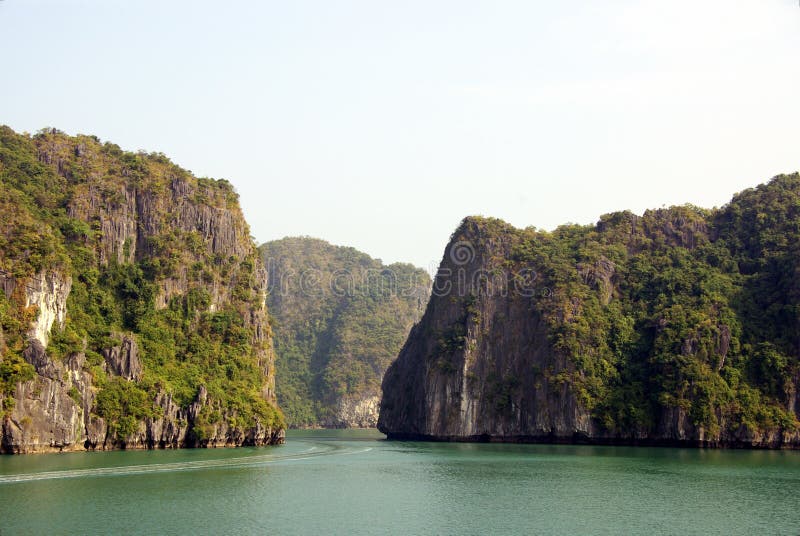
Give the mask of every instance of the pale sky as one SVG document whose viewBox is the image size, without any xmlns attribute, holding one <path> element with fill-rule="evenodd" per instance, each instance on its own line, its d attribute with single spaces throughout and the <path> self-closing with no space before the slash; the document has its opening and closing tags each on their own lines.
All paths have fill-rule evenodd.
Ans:
<svg viewBox="0 0 800 536">
<path fill-rule="evenodd" d="M 160 151 L 197 175 L 229 179 L 237 188 L 253 235 L 259 243 L 289 235 L 309 235 L 362 250 L 387 262 L 405 261 L 430 269 L 437 265 L 449 236 L 466 214 L 500 217 L 515 225 L 550 229 L 565 222 L 594 223 L 602 213 L 623 209 L 642 210 L 689 202 L 708 207 L 724 204 L 733 193 L 800 167 L 800 12 L 798 0 L 482 1 L 208 1 L 6 0 L 0 3 L 0 122 L 22 132 L 53 126 L 70 133 L 94 134 L 130 150 Z"/>
</svg>

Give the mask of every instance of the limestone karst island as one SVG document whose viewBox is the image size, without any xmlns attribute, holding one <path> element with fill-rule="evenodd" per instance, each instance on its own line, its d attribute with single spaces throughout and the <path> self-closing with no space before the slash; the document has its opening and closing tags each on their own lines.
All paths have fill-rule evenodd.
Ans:
<svg viewBox="0 0 800 536">
<path fill-rule="evenodd" d="M 0 0 L 0 531 L 0 535 L 110 535 L 463 536 L 468 535 L 797 536 L 800 525 L 800 151 L 800 9 L 797 0 L 570 2 L 472 0 L 468 2 L 254 1 Z"/>
</svg>

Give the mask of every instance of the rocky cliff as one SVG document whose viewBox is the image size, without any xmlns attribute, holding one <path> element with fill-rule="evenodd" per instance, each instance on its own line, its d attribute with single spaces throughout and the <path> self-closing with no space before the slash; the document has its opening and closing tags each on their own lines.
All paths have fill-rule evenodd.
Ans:
<svg viewBox="0 0 800 536">
<path fill-rule="evenodd" d="M 283 419 L 274 397 L 274 357 L 266 307 L 266 274 L 229 182 L 195 178 L 160 154 L 129 153 L 91 136 L 70 137 L 52 129 L 33 136 L 19 135 L 4 126 L 0 130 L 0 390 L 2 425 L 0 451 L 13 453 L 58 450 L 272 444 L 283 440 Z"/>
<path fill-rule="evenodd" d="M 413 323 L 419 320 L 428 296 L 431 278 L 425 271 L 406 264 L 387 265 L 352 248 L 332 245 L 324 241 L 307 237 L 293 237 L 266 243 L 260 248 L 269 272 L 270 290 L 267 303 L 275 322 L 277 397 L 291 427 L 374 427 L 377 421 L 380 396 L 380 382 L 384 372 L 401 347 Z"/>
<path fill-rule="evenodd" d="M 705 210 L 690 206 L 650 211 L 639 217 L 627 211 L 606 215 L 594 226 L 565 225 L 552 232 L 516 229 L 498 220 L 468 217 L 454 233 L 444 255 L 427 310 L 384 377 L 378 428 L 391 438 L 487 441 L 570 442 L 783 448 L 800 448 L 798 413 L 800 369 L 800 176 L 791 174 L 739 194 L 723 209 Z"/>
</svg>

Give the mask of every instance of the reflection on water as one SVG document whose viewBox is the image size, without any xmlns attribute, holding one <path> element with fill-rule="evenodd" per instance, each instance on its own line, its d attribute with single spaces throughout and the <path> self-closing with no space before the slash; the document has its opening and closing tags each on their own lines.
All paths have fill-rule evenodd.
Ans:
<svg viewBox="0 0 800 536">
<path fill-rule="evenodd" d="M 0 531 L 4 533 L 161 534 L 228 533 L 264 534 L 577 534 L 796 534 L 800 523 L 796 495 L 800 479 L 800 452 L 744 451 L 545 445 L 388 442 L 377 431 L 316 430 L 289 432 L 287 445 L 260 449 L 236 449 L 120 452 L 0 457 Z"/>
</svg>

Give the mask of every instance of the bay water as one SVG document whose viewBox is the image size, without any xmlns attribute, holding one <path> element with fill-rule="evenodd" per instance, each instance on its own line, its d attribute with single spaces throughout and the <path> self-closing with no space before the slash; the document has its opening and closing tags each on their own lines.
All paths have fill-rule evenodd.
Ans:
<svg viewBox="0 0 800 536">
<path fill-rule="evenodd" d="M 0 534 L 302 534 L 315 535 L 428 534 L 451 535 L 486 534 L 645 534 L 649 535 L 686 534 L 800 534 L 800 452 L 545 445 L 429 443 L 387 441 L 373 430 L 289 431 L 285 446 L 256 448 L 73 453 L 0 457 Z"/>
</svg>

